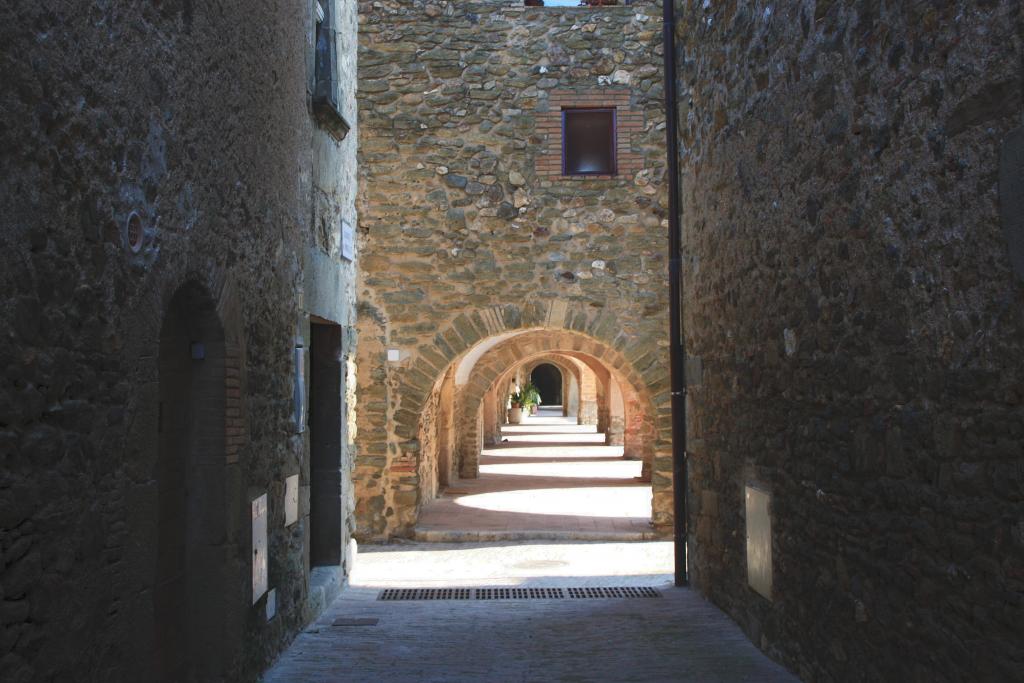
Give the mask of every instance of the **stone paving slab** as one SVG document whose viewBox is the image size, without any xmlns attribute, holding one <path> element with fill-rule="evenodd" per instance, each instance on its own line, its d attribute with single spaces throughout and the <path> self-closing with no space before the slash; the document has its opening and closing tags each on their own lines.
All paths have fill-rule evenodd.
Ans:
<svg viewBox="0 0 1024 683">
<path fill-rule="evenodd" d="M 604 435 L 597 433 L 593 425 L 575 425 L 575 419 L 558 416 L 533 417 L 528 425 L 504 425 L 502 435 L 510 441 L 484 449 L 480 461 L 480 478 L 455 481 L 440 497 L 423 506 L 414 533 L 415 540 L 439 542 L 507 541 L 532 539 L 634 541 L 654 539 L 658 536 L 650 524 L 651 486 L 635 480 L 641 471 L 641 462 L 622 459 L 622 447 L 604 446 Z"/>
<path fill-rule="evenodd" d="M 465 546 L 412 544 L 396 547 L 361 549 L 352 583 L 319 620 L 304 631 L 264 677 L 265 683 L 408 682 L 626 682 L 691 681 L 723 683 L 793 681 L 797 679 L 757 650 L 732 621 L 692 591 L 670 586 L 671 543 L 593 544 L 530 544 Z M 426 601 L 377 601 L 381 586 L 429 586 L 508 585 L 655 585 L 663 593 L 661 598 L 607 599 Z"/>
</svg>

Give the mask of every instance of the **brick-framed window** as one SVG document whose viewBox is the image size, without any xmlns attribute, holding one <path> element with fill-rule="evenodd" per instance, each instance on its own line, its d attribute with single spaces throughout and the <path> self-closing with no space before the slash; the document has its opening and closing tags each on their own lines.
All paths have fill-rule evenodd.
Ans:
<svg viewBox="0 0 1024 683">
<path fill-rule="evenodd" d="M 562 110 L 562 175 L 616 175 L 616 110 L 608 108 L 567 108 Z"/>
<path fill-rule="evenodd" d="M 630 91 L 625 88 L 606 88 L 562 89 L 551 90 L 547 102 L 547 109 L 537 112 L 537 132 L 543 138 L 542 149 L 536 159 L 536 170 L 539 177 L 587 180 L 631 177 L 644 168 L 642 154 L 633 151 L 632 138 L 643 131 L 643 111 L 632 106 Z M 564 123 L 567 111 L 612 111 L 614 140 L 611 144 L 613 163 L 609 173 L 574 173 L 571 165 L 566 165 L 566 143 Z"/>
</svg>

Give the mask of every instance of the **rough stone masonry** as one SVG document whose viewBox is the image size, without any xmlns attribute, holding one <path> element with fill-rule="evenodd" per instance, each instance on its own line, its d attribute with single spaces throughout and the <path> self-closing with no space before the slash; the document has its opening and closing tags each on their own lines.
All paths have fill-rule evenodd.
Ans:
<svg viewBox="0 0 1024 683">
<path fill-rule="evenodd" d="M 704 362 L 703 384 L 691 392 L 691 554 L 695 584 L 742 625 L 753 640 L 807 680 L 930 681 L 1021 680 L 1024 662 L 1024 287 L 1011 271 L 1011 248 L 1000 222 L 1000 206 L 1019 199 L 999 195 L 1001 155 L 1024 121 L 1022 7 L 1015 1 L 908 3 L 863 0 L 727 3 L 679 0 L 677 4 L 687 347 Z M 744 490 L 750 484 L 771 493 L 773 589 L 768 601 L 746 583 Z M 1006 177 L 1003 188 L 1021 185 Z"/>
<path fill-rule="evenodd" d="M 595 353 L 624 356 L 615 372 L 641 396 L 643 417 L 656 432 L 652 446 L 655 523 L 665 530 L 671 522 L 666 330 L 667 320 L 665 241 L 665 150 L 659 5 L 647 3 L 599 8 L 527 8 L 509 1 L 449 2 L 360 2 L 360 214 L 362 265 L 360 286 L 359 451 L 356 474 L 358 532 L 366 539 L 409 533 L 420 505 L 436 493 L 437 408 L 439 382 L 474 345 L 534 329 L 566 333 L 553 351 L 599 340 Z M 618 120 L 618 172 L 611 178 L 561 175 L 561 109 L 583 106 L 615 107 Z M 479 438 L 478 412 L 457 413 L 464 442 Z M 476 445 L 464 443 L 455 453 L 470 459 Z"/>
<path fill-rule="evenodd" d="M 338 143 L 314 126 L 309 105 L 313 79 L 314 2 L 40 2 L 16 0 L 0 7 L 0 292 L 0 680 L 11 683 L 41 680 L 110 681 L 170 680 L 181 671 L 154 671 L 154 661 L 208 667 L 195 678 L 251 681 L 323 604 L 324 591 L 311 592 L 309 570 L 309 443 L 295 425 L 296 346 L 313 314 L 353 329 L 354 265 L 339 259 L 337 233 L 341 217 L 354 223 L 355 134 Z M 340 105 L 354 124 L 355 7 L 338 2 L 328 17 L 340 35 L 338 77 L 347 84 Z M 267 494 L 268 594 L 253 595 L 252 503 Z M 297 521 L 286 523 L 286 479 L 300 477 Z M 188 512 L 173 510 L 175 494 L 165 483 L 189 475 Z M 182 605 L 219 621 L 182 627 Z M 164 581 L 159 572 L 181 560 L 189 569 Z M 310 296 L 308 280 L 319 276 L 320 298 Z M 188 535 L 177 537 L 184 517 L 191 519 Z M 184 360 L 167 373 L 171 358 Z"/>
</svg>

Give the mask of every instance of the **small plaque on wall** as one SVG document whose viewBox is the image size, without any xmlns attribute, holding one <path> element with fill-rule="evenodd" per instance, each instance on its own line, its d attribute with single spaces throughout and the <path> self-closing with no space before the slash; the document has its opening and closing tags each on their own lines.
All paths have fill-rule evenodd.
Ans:
<svg viewBox="0 0 1024 683">
<path fill-rule="evenodd" d="M 268 498 L 266 493 L 253 500 L 251 505 L 252 509 L 252 603 L 256 603 L 268 589 L 267 532 L 267 512 Z"/>
<path fill-rule="evenodd" d="M 286 478 L 285 483 L 285 526 L 290 526 L 298 521 L 299 475 L 295 474 Z"/>
<path fill-rule="evenodd" d="M 355 229 L 351 224 L 342 219 L 341 234 L 341 257 L 349 261 L 353 261 L 355 257 Z"/>
<path fill-rule="evenodd" d="M 771 497 L 769 493 L 748 485 L 745 492 L 747 556 L 748 583 L 757 593 L 772 601 L 772 543 L 771 520 Z"/>
</svg>

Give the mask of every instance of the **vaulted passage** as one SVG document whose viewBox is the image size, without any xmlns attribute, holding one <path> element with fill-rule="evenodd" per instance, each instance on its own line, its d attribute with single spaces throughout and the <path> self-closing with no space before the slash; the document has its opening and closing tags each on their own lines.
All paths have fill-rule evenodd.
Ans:
<svg viewBox="0 0 1024 683">
<path fill-rule="evenodd" d="M 667 452 L 668 411 L 654 408 L 665 392 L 663 377 L 653 355 L 638 358 L 647 370 L 641 374 L 626 356 L 592 334 L 556 327 L 554 315 L 567 316 L 570 309 L 556 305 L 541 310 L 548 325 L 501 329 L 507 312 L 492 317 L 496 327 L 438 369 L 421 358 L 404 375 L 410 383 L 393 388 L 403 407 L 394 413 L 394 434 L 406 433 L 415 438 L 393 441 L 395 457 L 386 469 L 360 468 L 355 479 L 357 528 L 363 540 L 376 540 L 394 535 L 438 538 L 501 532 L 517 537 L 530 532 L 601 535 L 625 534 L 638 539 L 667 531 L 671 479 L 652 476 L 668 459 L 657 460 L 657 452 Z M 585 510 L 596 499 L 584 493 L 593 482 L 601 482 L 594 490 L 609 494 L 614 478 L 626 483 L 629 513 L 594 515 Z M 525 508 L 538 502 L 542 494 L 530 490 L 579 490 L 547 511 L 525 516 Z M 475 502 L 484 502 L 496 507 L 474 518 L 459 514 Z M 542 393 L 530 381 L 535 375 L 549 380 Z M 574 466 L 552 473 L 554 463 L 575 460 Z M 544 394 L 561 398 L 560 404 L 546 408 Z M 581 464 L 591 458 L 598 475 Z M 575 511 L 567 501 L 587 501 Z M 549 492 L 546 500 L 552 505 L 559 496 Z M 428 388 L 420 377 L 429 377 L 432 383 Z M 501 520 L 501 506 L 510 506 Z"/>
<path fill-rule="evenodd" d="M 530 375 L 531 382 L 538 388 L 541 400 L 540 405 L 547 406 L 563 406 L 563 376 L 560 370 L 550 363 L 542 363 L 534 367 Z"/>
<path fill-rule="evenodd" d="M 543 408 L 520 424 L 501 426 L 499 443 L 483 448 L 477 478 L 458 480 L 422 508 L 415 531 L 416 539 L 432 541 L 511 540 L 532 538 L 602 540 L 641 540 L 655 536 L 650 525 L 651 487 L 640 481 L 642 462 L 622 459 L 622 447 L 606 445 L 606 436 L 591 425 L 579 425 L 575 417 L 562 417 L 561 407 Z"/>
</svg>

